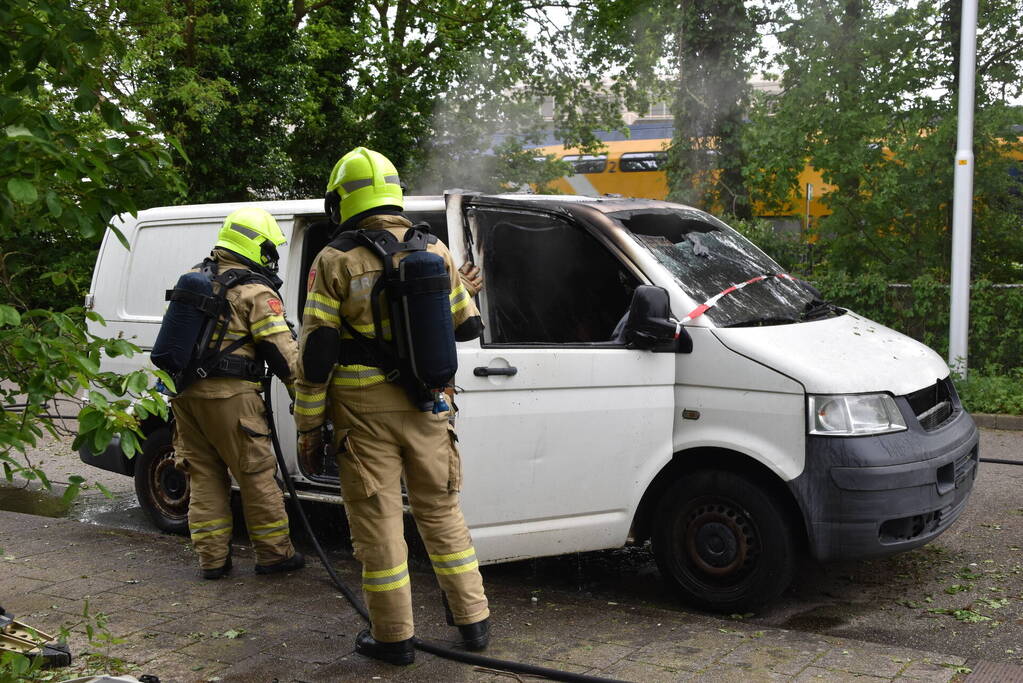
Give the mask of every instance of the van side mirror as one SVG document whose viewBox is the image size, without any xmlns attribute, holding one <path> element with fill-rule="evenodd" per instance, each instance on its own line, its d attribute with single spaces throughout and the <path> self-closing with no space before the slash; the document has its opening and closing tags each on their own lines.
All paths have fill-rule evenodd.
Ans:
<svg viewBox="0 0 1023 683">
<path fill-rule="evenodd" d="M 630 348 L 648 349 L 656 352 L 687 353 L 692 352 L 692 340 L 686 329 L 675 319 L 671 312 L 668 293 L 664 288 L 650 285 L 640 285 L 635 289 L 629 309 L 624 331 L 624 338 Z"/>
</svg>

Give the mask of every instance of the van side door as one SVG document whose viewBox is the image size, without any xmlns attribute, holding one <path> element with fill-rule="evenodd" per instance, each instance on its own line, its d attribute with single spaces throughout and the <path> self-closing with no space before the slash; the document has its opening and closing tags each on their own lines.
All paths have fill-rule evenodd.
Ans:
<svg viewBox="0 0 1023 683">
<path fill-rule="evenodd" d="M 460 197 L 464 233 L 449 226 L 455 257 L 468 256 L 483 269 L 485 284 L 477 299 L 485 326 L 483 338 L 459 345 L 457 429 L 464 466 L 463 508 L 482 559 L 490 561 L 623 546 L 653 460 L 662 464 L 671 458 L 675 355 L 626 348 L 613 334 L 629 305 L 634 286 L 647 283 L 624 257 L 598 238 L 593 227 L 562 213 L 540 210 L 515 200 Z"/>
</svg>

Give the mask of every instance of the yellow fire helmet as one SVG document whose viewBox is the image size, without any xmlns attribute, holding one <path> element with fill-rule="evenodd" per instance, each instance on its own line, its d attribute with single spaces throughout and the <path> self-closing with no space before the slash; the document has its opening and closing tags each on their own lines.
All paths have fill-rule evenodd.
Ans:
<svg viewBox="0 0 1023 683">
<path fill-rule="evenodd" d="M 263 208 L 249 207 L 236 210 L 227 216 L 223 225 L 218 234 L 218 239 L 215 246 L 225 248 L 237 253 L 255 263 L 275 270 L 279 256 L 276 247 L 286 244 L 286 239 L 274 217 Z"/>
<path fill-rule="evenodd" d="M 350 218 L 370 209 L 383 206 L 394 206 L 400 209 L 404 208 L 403 196 L 398 173 L 394 165 L 382 154 L 359 146 L 343 156 L 332 169 L 327 185 L 326 210 L 332 221 L 341 224 Z"/>
</svg>

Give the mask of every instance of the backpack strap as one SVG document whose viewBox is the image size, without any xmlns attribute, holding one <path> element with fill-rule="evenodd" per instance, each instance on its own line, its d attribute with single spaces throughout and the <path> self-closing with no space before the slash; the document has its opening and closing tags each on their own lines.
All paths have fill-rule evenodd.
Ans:
<svg viewBox="0 0 1023 683">
<path fill-rule="evenodd" d="M 212 265 L 212 281 L 221 286 L 212 298 L 216 299 L 219 306 L 215 332 L 208 345 L 218 350 L 229 327 L 229 319 L 223 315 L 227 306 L 226 291 L 238 285 L 256 282 L 267 286 L 279 296 L 277 289 L 269 279 L 256 272 L 245 269 L 231 269 L 218 273 L 217 263 L 211 261 Z M 205 377 L 218 368 L 235 351 L 253 340 L 250 332 L 224 348 L 208 355 L 208 349 L 203 349 L 203 354 L 195 371 L 198 376 Z"/>
</svg>

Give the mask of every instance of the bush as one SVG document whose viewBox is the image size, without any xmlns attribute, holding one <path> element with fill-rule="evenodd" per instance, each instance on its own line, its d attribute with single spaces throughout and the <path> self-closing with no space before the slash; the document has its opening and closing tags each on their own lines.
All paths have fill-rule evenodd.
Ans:
<svg viewBox="0 0 1023 683">
<path fill-rule="evenodd" d="M 964 406 L 969 412 L 1023 415 L 1023 370 L 1018 369 L 1007 376 L 986 376 L 970 372 L 968 379 L 956 381 L 956 386 Z"/>
</svg>

